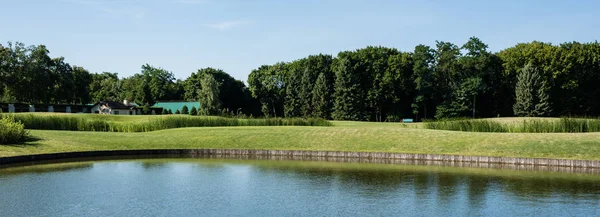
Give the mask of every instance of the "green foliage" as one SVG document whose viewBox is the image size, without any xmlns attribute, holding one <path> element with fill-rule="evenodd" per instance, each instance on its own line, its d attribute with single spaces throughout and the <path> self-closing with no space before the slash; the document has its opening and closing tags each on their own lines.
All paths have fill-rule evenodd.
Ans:
<svg viewBox="0 0 600 217">
<path fill-rule="evenodd" d="M 221 84 L 216 81 L 212 75 L 205 75 L 201 80 L 202 89 L 199 90 L 198 95 L 201 107 L 199 113 L 203 115 L 216 115 L 220 112 L 221 106 L 221 102 L 219 98 L 220 91 L 219 87 Z"/>
<path fill-rule="evenodd" d="M 167 113 L 170 114 L 174 114 L 172 110 L 170 109 L 169 108 Z"/>
<path fill-rule="evenodd" d="M 168 114 L 168 110 L 166 109 L 162 109 L 162 110 L 161 114 L 165 115 Z"/>
<path fill-rule="evenodd" d="M 516 101 L 513 107 L 515 115 L 528 117 L 547 116 L 551 113 L 550 100 L 547 91 L 547 87 L 545 83 L 542 79 L 538 70 L 530 64 L 528 64 L 517 77 L 517 82 L 515 90 L 516 97 Z"/>
<path fill-rule="evenodd" d="M 81 131 L 127 132 L 147 132 L 168 129 L 186 127 L 207 127 L 230 126 L 332 126 L 331 122 L 322 119 L 312 118 L 303 119 L 299 118 L 282 118 L 260 119 L 244 119 L 217 117 L 197 116 L 170 116 L 158 117 L 146 122 L 116 122 L 108 121 L 100 115 L 91 116 L 51 115 L 18 114 L 14 115 L 4 115 L 1 120 L 8 119 L 10 123 L 14 123 L 14 119 L 27 129 L 54 130 Z"/>
<path fill-rule="evenodd" d="M 334 69 L 336 76 L 334 87 L 334 110 L 332 114 L 332 118 L 338 120 L 366 120 L 364 99 L 366 98 L 366 92 L 365 92 L 361 82 L 361 76 L 359 73 L 363 70 L 357 69 L 357 63 L 356 54 L 349 52 L 341 52 L 338 56 L 338 60 Z"/>
<path fill-rule="evenodd" d="M 432 67 L 435 60 L 434 57 L 434 53 L 435 51 L 428 46 L 422 45 L 417 45 L 413 54 L 414 65 L 413 66 L 413 80 L 415 85 L 416 95 L 414 102 L 410 105 L 413 109 L 413 114 L 417 116 L 418 120 L 422 110 L 422 114 L 425 119 L 427 119 L 427 111 L 428 105 L 431 101 L 433 97 L 433 88 L 434 82 L 433 71 Z"/>
<path fill-rule="evenodd" d="M 496 53 L 488 52 L 488 46 L 476 37 L 472 37 L 460 47 L 450 42 L 437 41 L 433 49 L 423 45 L 416 46 L 413 52 L 401 52 L 394 48 L 371 46 L 351 51 L 341 51 L 335 58 L 330 55 L 313 55 L 293 61 L 261 66 L 251 72 L 247 79 L 248 87 L 222 70 L 211 68 L 200 69 L 184 80 L 176 80 L 168 70 L 146 64 L 142 66 L 140 73 L 121 79 L 117 73 L 106 72 L 94 74 L 80 67 L 70 65 L 63 57 L 53 58 L 45 45 L 27 46 L 21 43 L 0 44 L 0 102 L 7 103 L 58 104 L 83 104 L 101 101 L 121 101 L 125 99 L 143 106 L 149 107 L 159 100 L 211 101 L 202 105 L 200 113 L 219 115 L 224 108 L 227 116 L 242 114 L 257 116 L 261 114 L 267 117 L 321 117 L 342 120 L 383 121 L 394 115 L 429 119 L 434 113 L 436 118 L 463 117 L 532 116 L 547 116 L 551 115 L 568 116 L 578 115 L 587 116 L 600 115 L 600 42 L 587 43 L 571 42 L 556 45 L 535 41 L 528 43 L 521 43 Z M 539 72 L 528 85 L 522 72 L 529 63 Z M 212 76 L 215 82 L 201 83 Z"/>
<path fill-rule="evenodd" d="M 191 109 L 189 114 L 193 116 L 198 115 L 198 112 L 196 107 L 194 105 Z"/>
<path fill-rule="evenodd" d="M 15 121 L 14 117 L 7 115 L 2 115 L 0 118 L 0 144 L 15 144 L 25 142 L 29 136 L 29 132 L 24 128 L 24 124 L 18 121 Z"/>
<path fill-rule="evenodd" d="M 260 102 L 263 115 L 267 117 L 276 117 L 284 114 L 284 109 L 286 86 L 285 80 L 287 75 L 289 77 L 288 68 L 288 64 L 281 62 L 271 66 L 264 65 L 252 71 L 249 76 L 248 79 L 249 88 L 252 95 L 255 98 Z"/>
<path fill-rule="evenodd" d="M 321 73 L 318 77 L 313 91 L 312 100 L 312 105 L 314 106 L 313 111 L 313 116 L 315 117 L 327 119 L 330 118 L 331 108 L 330 97 L 331 92 L 331 88 L 328 83 L 325 74 Z"/>
<path fill-rule="evenodd" d="M 175 113 L 176 114 L 181 114 L 181 113 L 178 108 Z"/>
<path fill-rule="evenodd" d="M 185 115 L 190 114 L 189 111 L 188 107 L 185 105 L 182 107 L 181 113 L 183 114 L 187 114 Z"/>
</svg>

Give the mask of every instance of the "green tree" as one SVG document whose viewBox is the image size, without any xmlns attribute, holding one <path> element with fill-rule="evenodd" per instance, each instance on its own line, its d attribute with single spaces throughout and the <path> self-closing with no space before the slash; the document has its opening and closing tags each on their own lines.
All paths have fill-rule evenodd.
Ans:
<svg viewBox="0 0 600 217">
<path fill-rule="evenodd" d="M 198 115 L 198 112 L 196 107 L 194 106 L 193 106 L 190 111 L 190 115 L 194 116 Z"/>
<path fill-rule="evenodd" d="M 414 101 L 411 105 L 413 109 L 413 113 L 416 117 L 416 119 L 419 119 L 419 115 L 422 108 L 424 118 L 428 118 L 427 117 L 428 106 L 433 98 L 433 91 L 434 83 L 433 70 L 432 68 L 435 60 L 434 55 L 435 50 L 431 49 L 429 46 L 421 45 L 417 45 L 415 49 L 413 56 L 414 63 L 413 68 L 413 78 L 415 86 L 416 94 Z"/>
<path fill-rule="evenodd" d="M 517 77 L 517 84 L 515 89 L 516 101 L 513 107 L 515 115 L 528 117 L 543 116 L 548 116 L 551 112 L 549 102 L 549 97 L 547 94 L 547 87 L 541 77 L 538 69 L 531 64 L 528 64 L 523 68 L 521 73 Z"/>
<path fill-rule="evenodd" d="M 286 89 L 285 78 L 288 73 L 287 72 L 288 65 L 282 62 L 271 66 L 267 65 L 264 65 L 252 71 L 248 78 L 249 89 L 252 94 L 260 103 L 263 114 L 268 117 L 272 116 L 276 117 L 279 115 L 283 114 L 284 109 L 285 95 Z"/>
<path fill-rule="evenodd" d="M 294 61 L 288 65 L 288 72 L 286 78 L 286 87 L 284 109 L 284 115 L 287 117 L 298 117 L 303 115 L 303 107 L 304 101 L 302 94 L 304 93 L 302 79 L 305 70 L 304 64 L 305 66 L 306 59 L 302 59 Z"/>
<path fill-rule="evenodd" d="M 457 93 L 461 92 L 460 88 L 461 86 L 458 74 L 460 70 L 458 60 L 460 56 L 460 49 L 455 45 L 449 42 L 436 41 L 436 52 L 434 53 L 435 61 L 434 75 L 436 98 L 439 99 L 435 117 L 438 118 L 461 116 L 461 113 L 464 112 L 464 108 L 461 103 L 455 101 L 455 97 Z"/>
<path fill-rule="evenodd" d="M 181 114 L 181 113 L 178 108 L 175 113 L 176 114 Z"/>
<path fill-rule="evenodd" d="M 219 99 L 219 93 L 220 91 L 219 86 L 220 84 L 216 81 L 212 75 L 206 75 L 200 80 L 202 89 L 200 89 L 197 95 L 199 99 L 201 107 L 200 108 L 199 113 L 203 115 L 218 115 L 220 111 L 221 107 L 221 103 Z"/>
<path fill-rule="evenodd" d="M 349 52 L 342 52 L 338 54 L 338 61 L 336 62 L 335 71 L 336 78 L 334 88 L 334 110 L 332 114 L 332 118 L 338 120 L 367 120 L 366 116 L 364 100 L 367 97 L 361 83 L 361 75 L 357 72 L 361 71 L 356 64 L 357 62 L 356 54 Z"/>
<path fill-rule="evenodd" d="M 325 73 L 320 73 L 317 78 L 316 83 L 314 87 L 312 98 L 312 105 L 314 106 L 313 111 L 313 116 L 320 118 L 329 119 L 331 111 L 331 102 L 330 95 L 331 89 L 327 82 L 326 78 Z"/>
<path fill-rule="evenodd" d="M 169 114 L 167 109 L 164 109 L 163 107 L 161 114 L 165 115 L 168 114 Z"/>
<path fill-rule="evenodd" d="M 185 104 L 182 108 L 181 113 L 184 114 L 189 114 L 189 110 L 187 106 Z"/>
</svg>

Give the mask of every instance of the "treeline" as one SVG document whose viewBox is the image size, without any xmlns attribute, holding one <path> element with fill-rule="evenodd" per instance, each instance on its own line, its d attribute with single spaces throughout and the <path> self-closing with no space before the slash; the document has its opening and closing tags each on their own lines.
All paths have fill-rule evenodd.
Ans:
<svg viewBox="0 0 600 217">
<path fill-rule="evenodd" d="M 64 58 L 50 58 L 44 45 L 26 47 L 20 43 L 0 45 L 0 94 L 2 102 L 55 103 L 85 103 L 107 100 L 119 101 L 125 98 L 146 106 L 160 100 L 184 100 L 201 102 L 201 113 L 215 115 L 225 112 L 282 117 L 317 117 L 340 120 L 397 121 L 402 118 L 430 118 L 518 116 L 596 116 L 600 114 L 599 88 L 600 76 L 600 46 L 598 42 L 588 43 L 570 42 L 557 45 L 540 42 L 521 43 L 499 52 L 490 52 L 486 44 L 473 36 L 464 44 L 459 46 L 449 42 L 437 41 L 434 47 L 419 44 L 413 51 L 405 52 L 385 47 L 368 47 L 352 51 L 344 51 L 335 56 L 319 54 L 293 61 L 261 66 L 251 72 L 248 78 L 248 87 L 242 82 L 233 78 L 222 70 L 210 68 L 201 69 L 184 80 L 176 80 L 170 71 L 148 65 L 142 66 L 141 72 L 126 78 L 119 78 L 116 73 L 90 73 L 82 67 L 72 66 L 64 62 Z"/>
<path fill-rule="evenodd" d="M 502 116 L 598 116 L 600 112 L 599 97 L 600 85 L 600 44 L 571 42 L 558 45 L 540 42 L 522 43 L 496 53 L 489 51 L 487 45 L 473 36 L 463 45 L 459 46 L 448 42 L 438 41 L 434 47 L 419 45 L 411 52 L 403 52 L 393 48 L 373 47 L 341 52 L 335 58 L 328 55 L 317 55 L 290 62 L 262 66 L 251 72 L 248 81 L 251 92 L 261 103 L 263 113 L 270 116 L 303 116 L 329 118 L 341 120 L 385 121 L 397 121 L 401 118 L 495 117 Z"/>
<path fill-rule="evenodd" d="M 140 72 L 125 78 L 119 78 L 118 74 L 109 72 L 91 73 L 82 67 L 72 66 L 65 61 L 63 57 L 53 58 L 49 56 L 49 51 L 44 45 L 26 46 L 22 43 L 9 43 L 5 46 L 0 43 L 0 102 L 9 103 L 56 104 L 79 104 L 94 103 L 100 101 L 115 101 L 119 102 L 126 99 L 147 108 L 159 101 L 181 100 L 190 101 L 202 101 L 205 97 L 198 97 L 203 94 L 201 81 L 207 79 L 213 81 L 215 89 L 210 90 L 216 94 L 214 100 L 219 105 L 214 111 L 210 111 L 210 115 L 218 115 L 224 112 L 251 115 L 260 115 L 258 102 L 253 99 L 249 91 L 243 82 L 235 79 L 220 69 L 206 68 L 197 71 L 184 80 L 177 80 L 170 71 L 146 64 L 142 66 Z"/>
</svg>

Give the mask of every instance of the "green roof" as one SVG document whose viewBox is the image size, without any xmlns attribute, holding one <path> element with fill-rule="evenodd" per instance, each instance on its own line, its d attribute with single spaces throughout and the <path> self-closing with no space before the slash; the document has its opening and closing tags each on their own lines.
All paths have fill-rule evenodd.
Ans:
<svg viewBox="0 0 600 217">
<path fill-rule="evenodd" d="M 190 109 L 191 111 L 192 107 L 196 107 L 198 110 L 200 107 L 200 103 L 198 102 L 158 102 L 151 107 L 161 107 L 164 109 L 169 109 L 174 112 L 177 110 L 181 111 L 183 107 L 183 106 L 187 106 L 189 111 Z"/>
</svg>

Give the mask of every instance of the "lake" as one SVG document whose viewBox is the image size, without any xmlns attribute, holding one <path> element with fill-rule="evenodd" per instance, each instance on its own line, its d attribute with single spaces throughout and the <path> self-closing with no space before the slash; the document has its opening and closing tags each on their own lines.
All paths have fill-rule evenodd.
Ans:
<svg viewBox="0 0 600 217">
<path fill-rule="evenodd" d="M 519 216 L 600 216 L 600 175 L 594 174 L 451 167 L 447 166 L 434 166 L 306 161 L 178 158 L 154 158 L 145 159 L 103 160 L 68 162 L 11 167 L 0 169 L 0 216 L 299 216 Z"/>
</svg>

